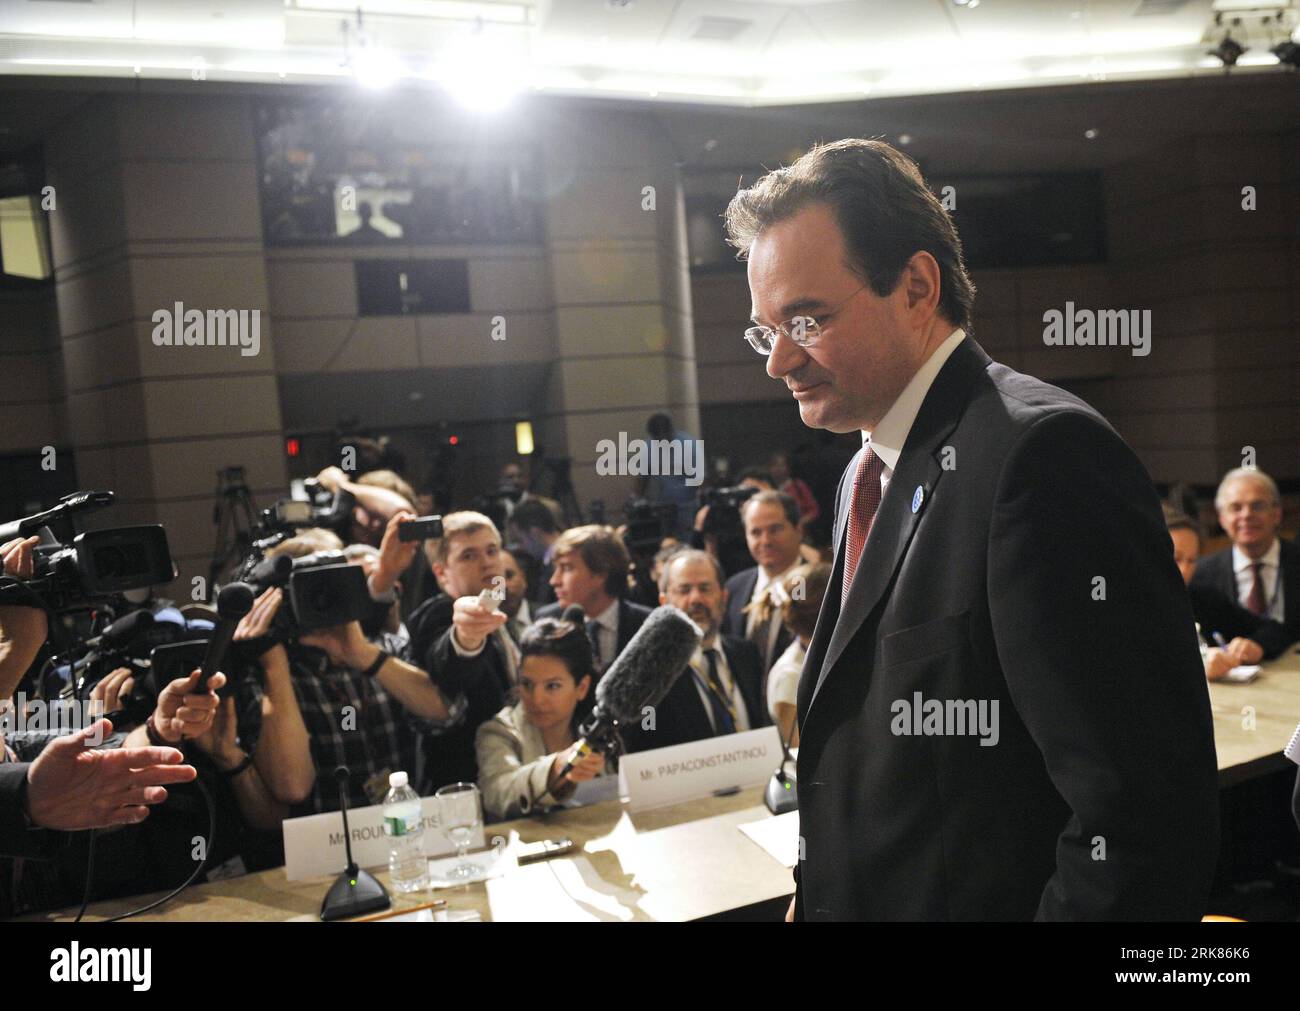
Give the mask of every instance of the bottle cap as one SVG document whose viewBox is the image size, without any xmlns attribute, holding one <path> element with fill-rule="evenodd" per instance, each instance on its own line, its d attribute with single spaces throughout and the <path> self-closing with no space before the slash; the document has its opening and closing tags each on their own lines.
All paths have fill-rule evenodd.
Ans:
<svg viewBox="0 0 1300 1011">
<path fill-rule="evenodd" d="M 390 788 L 395 789 L 399 789 L 408 786 L 408 774 L 404 771 L 390 772 L 389 781 Z"/>
</svg>

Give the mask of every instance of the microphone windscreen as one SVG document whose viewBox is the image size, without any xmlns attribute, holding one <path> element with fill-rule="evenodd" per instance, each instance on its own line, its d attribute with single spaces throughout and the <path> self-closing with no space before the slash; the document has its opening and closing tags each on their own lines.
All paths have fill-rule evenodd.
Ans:
<svg viewBox="0 0 1300 1011">
<path fill-rule="evenodd" d="M 225 586 L 220 590 L 217 600 L 217 609 L 219 617 L 225 620 L 236 620 L 246 615 L 251 609 L 255 599 L 253 590 L 247 583 L 235 582 Z"/>
<path fill-rule="evenodd" d="M 283 586 L 288 580 L 293 568 L 293 559 L 287 555 L 275 555 L 263 559 L 248 573 L 248 581 L 257 587 L 266 588 L 274 586 Z"/>
<path fill-rule="evenodd" d="M 140 609 L 117 619 L 104 629 L 100 636 L 101 644 L 110 649 L 121 647 L 132 641 L 136 635 L 154 625 L 155 618 L 152 612 L 147 609 Z"/>
<path fill-rule="evenodd" d="M 702 631 L 681 609 L 668 605 L 654 609 L 596 685 L 596 715 L 625 722 L 641 719 L 643 706 L 658 704 L 681 674 L 701 641 Z"/>
</svg>

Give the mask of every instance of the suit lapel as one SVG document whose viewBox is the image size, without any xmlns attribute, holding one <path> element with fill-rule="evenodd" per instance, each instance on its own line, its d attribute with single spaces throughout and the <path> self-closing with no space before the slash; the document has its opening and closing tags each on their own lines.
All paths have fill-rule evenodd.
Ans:
<svg viewBox="0 0 1300 1011">
<path fill-rule="evenodd" d="M 874 520 L 843 609 L 826 631 L 828 641 L 809 703 L 810 707 L 837 660 L 881 599 L 903 557 L 945 471 L 939 458 L 945 443 L 957 425 L 974 388 L 974 382 L 991 361 L 978 345 L 969 337 L 958 346 L 935 378 L 920 408 Z M 836 573 L 826 593 L 833 594 L 836 606 L 842 594 L 844 539 L 853 480 L 849 476 L 842 497 L 837 546 Z M 861 454 L 853 462 L 855 469 Z"/>
</svg>

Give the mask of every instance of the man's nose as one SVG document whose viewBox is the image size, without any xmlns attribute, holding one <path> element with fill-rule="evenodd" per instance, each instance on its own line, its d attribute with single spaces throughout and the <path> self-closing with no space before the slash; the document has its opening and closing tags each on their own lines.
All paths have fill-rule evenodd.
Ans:
<svg viewBox="0 0 1300 1011">
<path fill-rule="evenodd" d="M 772 379 L 780 379 L 806 361 L 807 357 L 804 351 L 788 336 L 781 330 L 777 330 L 773 349 L 767 357 L 766 372 Z"/>
</svg>

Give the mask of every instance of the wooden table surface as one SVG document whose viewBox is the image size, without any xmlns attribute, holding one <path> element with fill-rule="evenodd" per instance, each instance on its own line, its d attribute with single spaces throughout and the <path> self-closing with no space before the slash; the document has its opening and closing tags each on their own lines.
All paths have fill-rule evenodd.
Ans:
<svg viewBox="0 0 1300 1011">
<path fill-rule="evenodd" d="M 739 831 L 738 825 L 768 817 L 758 787 L 727 797 L 715 797 L 633 814 L 616 801 L 486 827 L 487 837 L 517 835 L 523 843 L 569 836 L 579 846 L 573 855 L 511 869 L 508 874 L 483 882 L 392 897 L 394 910 L 440 898 L 447 900 L 449 914 L 472 913 L 484 920 L 603 921 L 682 921 L 716 915 L 792 894 L 792 873 Z M 1292 646 L 1248 685 L 1209 684 L 1221 784 L 1225 787 L 1290 765 L 1280 754 L 1300 721 L 1300 654 Z M 174 922 L 209 920 L 318 922 L 320 904 L 332 876 L 289 883 L 282 867 L 233 879 L 196 886 L 146 918 Z M 156 895 L 98 902 L 89 921 L 141 906 Z M 76 911 L 66 910 L 27 917 L 34 920 L 70 920 Z M 376 874 L 387 887 L 387 869 Z"/>
<path fill-rule="evenodd" d="M 1281 754 L 1300 721 L 1300 654 L 1293 645 L 1277 658 L 1262 665 L 1261 674 L 1250 684 L 1209 683 L 1209 688 L 1221 786 L 1229 786 L 1266 773 L 1293 766 Z"/>
<path fill-rule="evenodd" d="M 487 825 L 485 836 L 509 838 L 513 830 L 523 842 L 570 837 L 579 847 L 573 855 L 512 868 L 504 876 L 477 883 L 392 896 L 394 910 L 414 906 L 438 897 L 447 900 L 449 913 L 472 912 L 484 920 L 565 921 L 683 921 L 720 914 L 793 894 L 792 873 L 742 833 L 736 826 L 771 816 L 763 805 L 761 788 L 755 787 L 727 797 L 714 797 L 632 814 L 617 800 L 556 812 L 545 817 Z M 321 902 L 333 875 L 289 883 L 282 867 L 232 879 L 194 886 L 143 919 L 163 921 L 318 921 Z M 144 905 L 159 895 L 96 902 L 86 920 L 97 920 Z M 75 909 L 28 916 L 27 920 L 66 921 L 75 917 Z M 375 874 L 388 887 L 386 867 Z"/>
</svg>

